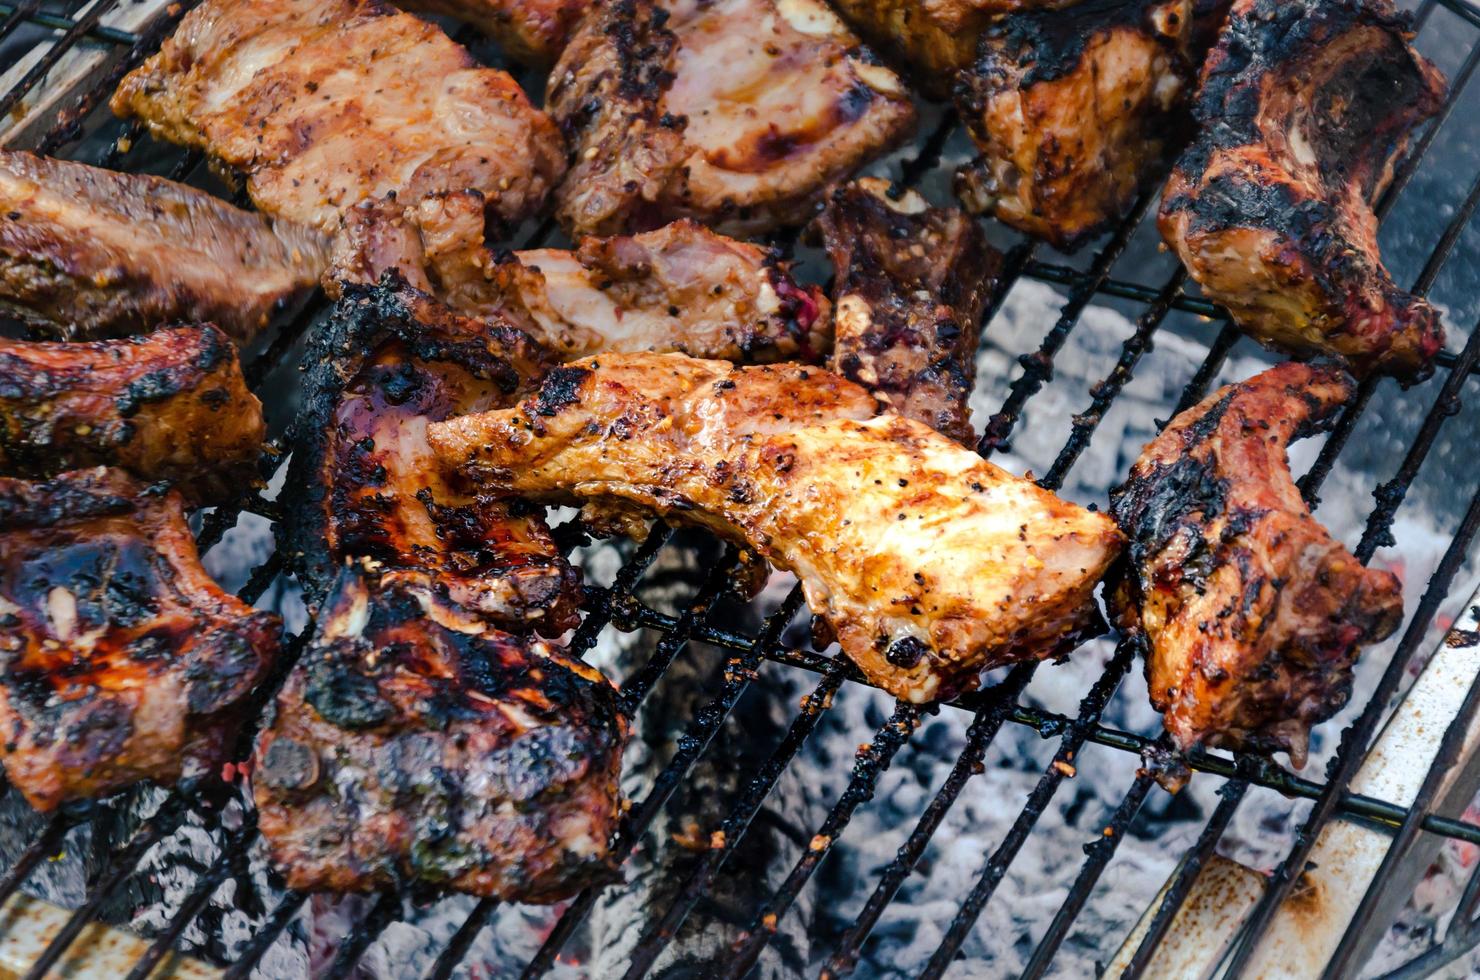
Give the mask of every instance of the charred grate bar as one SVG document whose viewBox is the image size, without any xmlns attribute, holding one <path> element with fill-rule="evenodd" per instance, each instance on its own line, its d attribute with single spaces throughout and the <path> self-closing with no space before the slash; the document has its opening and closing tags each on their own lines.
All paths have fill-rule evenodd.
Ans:
<svg viewBox="0 0 1480 980">
<path fill-rule="evenodd" d="M 803 606 L 795 588 L 753 636 L 721 626 L 710 615 L 739 571 L 733 553 L 712 568 L 677 617 L 646 606 L 636 593 L 644 574 L 675 536 L 659 527 L 627 560 L 608 589 L 592 589 L 572 649 L 584 655 L 607 627 L 653 630 L 663 635 L 650 659 L 624 680 L 620 707 L 630 718 L 691 641 L 712 645 L 732 653 L 714 698 L 694 712 L 668 764 L 623 821 L 615 851 L 625 858 L 685 779 L 765 662 L 816 673 L 818 680 L 770 756 L 749 773 L 720 828 L 723 837 L 692 868 L 673 900 L 647 926 L 632 953 L 627 976 L 645 975 L 705 896 L 762 806 L 819 725 L 844 682 L 862 682 L 848 662 L 786 645 L 782 637 Z M 1159 906 L 1123 977 L 1140 977 L 1251 787 L 1265 787 L 1314 804 L 1240 938 L 1228 975 L 1237 976 L 1327 822 L 1356 818 L 1393 830 L 1396 845 L 1424 832 L 1480 845 L 1480 826 L 1431 812 L 1442 772 L 1436 764 L 1411 808 L 1351 793 L 1350 785 L 1384 710 L 1447 596 L 1480 524 L 1478 486 L 1374 692 L 1347 732 L 1323 782 L 1298 777 L 1265 758 L 1194 753 L 1191 767 L 1225 780 L 1220 797 Z M 965 744 L 896 855 L 866 887 L 870 894 L 826 962 L 823 976 L 845 976 L 1005 725 L 1027 726 L 1058 745 L 1009 831 L 982 866 L 924 972 L 931 977 L 945 974 L 1085 745 L 1141 754 L 1156 747 L 1159 740 L 1103 725 L 1101 716 L 1141 652 L 1123 640 L 1071 717 L 1021 703 L 1037 665 L 1020 665 L 985 689 L 949 702 L 948 708 L 973 713 Z M 1053 381 L 1055 359 L 1095 301 L 1124 300 L 1142 307 L 1110 370 L 1087 390 L 1088 400 L 1039 484 L 1061 488 L 1174 311 L 1224 322 L 1179 398 L 1178 411 L 1205 395 L 1240 338 L 1219 308 L 1186 291 L 1187 274 L 1179 268 L 1157 285 L 1111 275 L 1156 198 L 1147 195 L 1082 267 L 1039 258 L 1040 247 L 1024 241 L 1009 250 L 982 332 L 1020 279 L 1032 279 L 1068 290 L 1057 319 L 1030 354 L 980 436 L 983 455 L 1005 450 L 1032 400 Z M 253 820 L 222 830 L 220 815 L 239 787 L 217 782 L 174 788 L 133 836 L 112 842 L 113 856 L 94 877 L 85 900 L 29 970 L 43 976 L 153 849 L 194 814 L 221 846 L 128 976 L 145 978 L 171 951 L 256 839 Z M 61 12 L 40 0 L 0 3 L 0 44 L 32 31 L 40 58 L 0 99 L 0 112 L 17 113 L 73 49 L 102 46 L 119 56 L 85 85 L 36 145 L 43 152 L 61 152 L 85 136 L 119 77 L 153 51 L 192 4 L 172 5 L 139 33 L 107 26 L 118 0 L 99 0 L 79 13 Z M 757 907 L 728 972 L 737 977 L 748 970 L 900 749 L 907 745 L 921 722 L 921 711 L 900 703 L 856 758 L 850 779 L 779 888 Z M 1480 370 L 1480 325 L 1474 325 L 1461 352 L 1441 354 L 1438 378 L 1408 395 L 1429 405 L 1401 463 L 1372 491 L 1376 500 L 1354 553 L 1364 562 L 1393 541 L 1393 523 L 1445 426 L 1461 409 L 1469 377 Z M 1143 772 L 1129 784 L 1086 851 L 1063 905 L 1035 944 L 1024 975 L 1042 976 L 1053 962 L 1151 790 L 1153 780 Z M 1416 15 L 1424 28 L 1439 9 L 1457 17 L 1471 34 L 1468 54 L 1452 74 L 1449 98 L 1400 166 L 1376 213 L 1387 216 L 1448 124 L 1480 61 L 1480 8 L 1465 0 L 1423 0 Z M 48 820 L 0 878 L 0 901 L 9 898 L 81 825 L 98 823 L 112 802 L 70 808 Z M 1453 925 L 1436 945 L 1391 975 L 1418 976 L 1451 961 L 1480 941 L 1480 875 L 1477 871 L 1459 900 Z M 1313 504 L 1382 381 L 1361 384 L 1299 486 Z M 400 917 L 405 895 L 385 891 L 342 942 L 327 975 L 348 976 L 384 929 Z M 1413 285 L 1416 293 L 1430 291 L 1480 207 L 1480 179 L 1475 180 L 1435 241 Z M 286 892 L 225 975 L 248 977 L 299 914 L 307 896 Z M 324 305 L 321 297 L 290 318 L 245 373 L 256 388 L 281 368 Z M 276 521 L 279 505 L 255 490 L 200 517 L 198 541 L 203 552 L 219 543 L 246 513 Z M 527 978 L 545 974 L 602 891 L 594 887 L 569 904 L 523 973 Z M 901 184 L 916 184 L 936 170 L 960 122 L 947 112 L 900 169 Z M 479 901 L 437 957 L 428 977 L 450 977 L 499 905 Z M 1350 973 L 1355 934 L 1368 921 L 1392 869 L 1390 860 L 1379 871 L 1327 973 Z M 283 575 L 281 557 L 274 554 L 250 571 L 239 595 L 258 601 Z M 97 159 L 116 170 L 133 167 L 140 127 L 129 124 Z M 262 460 L 262 476 L 271 479 L 292 447 L 292 433 L 272 439 Z M 203 164 L 199 153 L 179 152 L 168 174 L 184 180 Z M 305 628 L 257 704 L 264 704 L 307 638 Z M 1452 740 L 1480 705 L 1478 686 L 1445 737 Z M 538 246 L 554 231 L 548 219 L 529 235 L 523 247 Z"/>
</svg>

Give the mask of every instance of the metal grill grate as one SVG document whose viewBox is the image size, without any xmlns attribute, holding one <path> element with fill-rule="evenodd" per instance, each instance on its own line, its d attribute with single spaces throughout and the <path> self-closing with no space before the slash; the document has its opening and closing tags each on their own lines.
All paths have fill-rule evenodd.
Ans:
<svg viewBox="0 0 1480 980">
<path fill-rule="evenodd" d="M 817 674 L 817 683 L 769 758 L 750 774 L 722 825 L 726 844 L 699 857 L 670 906 L 648 924 L 632 954 L 628 976 L 643 976 L 704 896 L 774 787 L 825 716 L 842 684 L 863 682 L 849 663 L 783 643 L 783 632 L 803 607 L 795 588 L 754 635 L 732 630 L 712 615 L 737 568 L 733 553 L 712 570 L 676 617 L 647 606 L 634 594 L 645 572 L 674 536 L 660 529 L 630 556 L 608 589 L 593 588 L 571 651 L 583 656 L 613 623 L 662 633 L 654 654 L 622 687 L 622 708 L 630 717 L 689 642 L 704 642 L 732 653 L 714 698 L 694 713 L 672 758 L 627 815 L 614 850 L 624 859 L 677 789 L 766 661 Z M 1345 733 L 1324 780 L 1302 779 L 1267 759 L 1194 753 L 1191 767 L 1225 782 L 1220 799 L 1165 896 L 1125 976 L 1138 978 L 1251 787 L 1264 787 L 1313 804 L 1234 951 L 1236 969 L 1293 885 L 1321 828 L 1332 819 L 1359 819 L 1391 830 L 1398 845 L 1423 832 L 1480 845 L 1480 826 L 1431 813 L 1440 773 L 1433 772 L 1411 809 L 1349 792 L 1349 785 L 1390 698 L 1432 627 L 1480 524 L 1480 479 L 1459 467 L 1445 475 L 1471 492 L 1467 509 L 1366 706 Z M 1102 714 L 1141 652 L 1124 639 L 1073 715 L 1055 713 L 1021 701 L 1038 665 L 1018 665 L 986 688 L 949 703 L 972 716 L 962 751 L 892 861 L 887 864 L 828 962 L 824 975 L 846 973 L 1005 725 L 1026 726 L 1057 742 L 1057 750 L 1012 825 L 980 870 L 924 972 L 936 978 L 948 969 L 1079 754 L 1090 743 L 1134 754 L 1155 748 L 1157 739 L 1101 725 Z M 1181 268 L 1156 285 L 1111 276 L 1155 200 L 1149 195 L 1082 265 L 1044 258 L 1045 249 L 1023 241 L 1009 249 L 1002 282 L 986 311 L 988 326 L 1019 279 L 1035 279 L 1067 290 L 1058 319 L 1028 356 L 978 443 L 983 456 L 1002 451 L 1021 423 L 1025 407 L 1054 378 L 1054 361 L 1092 304 L 1118 302 L 1140 310 L 1113 366 L 1089 391 L 1065 441 L 1039 484 L 1060 489 L 1174 310 L 1224 322 L 1180 396 L 1179 411 L 1206 393 L 1240 339 L 1219 309 L 1189 291 Z M 119 76 L 157 47 L 190 5 L 170 6 L 140 34 L 104 25 L 120 0 L 98 0 L 79 11 L 33 0 L 0 1 L 0 50 L 45 52 L 0 99 L 0 113 L 15 113 L 71 52 L 93 46 L 110 56 L 33 143 L 44 153 L 76 153 L 84 136 L 120 131 L 93 162 L 122 170 L 138 164 L 139 130 L 96 118 Z M 118 846 L 90 886 L 87 899 L 31 967 L 28 977 L 44 976 L 153 847 L 193 817 L 218 838 L 220 851 L 128 976 L 144 978 L 165 958 L 254 841 L 251 815 L 227 828 L 221 819 L 239 790 L 214 780 L 172 789 L 154 814 Z M 755 915 L 727 974 L 745 974 L 894 757 L 923 722 L 920 709 L 900 702 L 855 762 L 851 778 L 788 875 Z M 1443 353 L 1436 377 L 1405 396 L 1429 407 L 1400 464 L 1380 486 L 1355 553 L 1364 563 L 1388 543 L 1396 514 L 1446 423 L 1458 412 L 1480 355 L 1480 329 L 1472 329 L 1461 351 Z M 1152 777 L 1140 772 L 1126 789 L 1102 836 L 1089 844 L 1066 900 L 1033 950 L 1024 976 L 1045 974 L 1152 788 Z M 1451 74 L 1452 88 L 1439 120 L 1416 142 L 1377 210 L 1387 216 L 1455 111 L 1480 59 L 1480 9 L 1466 0 L 1422 0 L 1416 15 L 1425 28 L 1439 9 L 1467 35 L 1468 54 Z M 50 819 L 0 879 L 0 901 L 10 897 L 75 828 L 109 812 L 104 802 L 67 809 Z M 1443 941 L 1393 975 L 1419 975 L 1455 958 L 1480 940 L 1480 878 L 1474 874 Z M 1300 484 L 1312 503 L 1383 381 L 1364 381 Z M 327 975 L 343 978 L 402 909 L 401 895 L 386 892 L 372 905 L 341 945 Z M 1480 204 L 1479 177 L 1446 223 L 1413 284 L 1424 294 L 1436 283 Z M 232 978 L 248 976 L 301 910 L 306 896 L 288 892 L 226 972 Z M 278 506 L 255 491 L 200 517 L 201 551 L 219 543 L 245 512 L 274 521 Z M 298 314 L 245 369 L 258 386 L 283 362 L 323 305 L 320 299 Z M 595 888 L 569 904 L 523 974 L 543 975 L 597 900 Z M 436 959 L 428 977 L 450 977 L 499 904 L 479 901 Z M 947 113 L 902 166 L 902 182 L 915 183 L 937 170 L 942 149 L 957 136 L 957 120 Z M 1353 941 L 1394 869 L 1384 863 L 1328 973 L 1350 973 Z M 274 555 L 252 570 L 239 594 L 250 603 L 260 600 L 283 571 Z M 292 442 L 286 431 L 270 444 L 262 470 L 269 477 Z M 182 179 L 202 164 L 198 153 L 175 153 L 169 175 Z M 1456 726 L 1465 726 L 1480 695 L 1473 691 Z M 283 671 L 302 647 L 306 629 L 289 648 Z M 536 244 L 552 232 L 548 221 L 529 238 Z"/>
</svg>

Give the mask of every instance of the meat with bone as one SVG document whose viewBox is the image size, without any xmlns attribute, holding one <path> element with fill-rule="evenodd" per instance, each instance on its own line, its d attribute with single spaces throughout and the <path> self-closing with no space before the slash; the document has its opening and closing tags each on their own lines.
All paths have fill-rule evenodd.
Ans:
<svg viewBox="0 0 1480 980">
<path fill-rule="evenodd" d="M 344 233 L 337 239 L 330 279 L 336 282 L 375 282 L 390 267 L 463 314 L 506 316 L 562 358 L 572 359 L 603 351 L 679 351 L 696 356 L 755 361 L 815 357 L 829 345 L 829 305 L 818 288 L 798 286 L 786 265 L 770 250 L 719 235 L 686 218 L 639 235 L 582 239 L 574 250 L 549 249 L 494 253 L 484 245 L 480 205 L 474 192 L 423 199 L 417 207 L 403 209 L 391 200 L 358 207 L 347 214 Z"/>
<path fill-rule="evenodd" d="M 43 483 L 0 477 L 0 732 L 0 756 L 8 779 L 37 810 L 48 811 L 67 801 L 103 796 L 145 779 L 163 783 L 216 771 L 229 755 L 243 699 L 265 675 L 279 651 L 280 622 L 223 592 L 202 570 L 178 495 L 138 483 L 121 471 L 101 467 L 67 472 Z"/>
<path fill-rule="evenodd" d="M 544 642 L 502 633 L 445 598 L 433 579 L 418 573 L 383 582 L 353 566 L 342 570 L 320 615 L 314 639 L 278 695 L 255 748 L 253 785 L 261 830 L 290 889 L 363 891 L 407 881 L 513 901 L 553 903 L 612 873 L 607 848 L 622 808 L 617 783 L 627 724 L 616 708 L 616 692 L 597 671 Z"/>
<path fill-rule="evenodd" d="M 33 478 L 51 476 L 65 470 L 98 465 L 119 466 L 146 482 L 169 480 L 193 500 L 220 500 L 238 492 L 254 478 L 265 432 L 261 403 L 246 387 L 232 342 L 212 325 L 164 328 L 142 337 L 92 342 L 33 342 L 0 338 L 0 473 Z"/>
<path fill-rule="evenodd" d="M 538 392 L 514 409 L 461 417 L 429 426 L 429 439 L 440 460 L 488 486 L 549 500 L 585 504 L 622 520 L 642 512 L 706 527 L 799 576 L 811 608 L 836 633 L 844 651 L 879 685 L 898 697 L 923 703 L 975 688 L 980 671 L 1009 662 L 1063 654 L 1102 626 L 1091 596 L 1094 586 L 1121 546 L 1114 524 L 1004 471 L 916 421 L 885 413 L 867 391 L 829 372 L 795 366 L 744 368 L 672 354 L 609 354 L 549 372 Z"/>
<path fill-rule="evenodd" d="M 1175 745 L 1184 751 L 1205 745 L 1242 750 L 1287 751 L 1297 767 L 1303 764 L 1310 727 L 1334 714 L 1349 698 L 1358 648 L 1389 636 L 1402 619 L 1401 588 L 1393 574 L 1366 569 L 1313 518 L 1294 483 L 1285 454 L 1287 442 L 1330 422 L 1354 390 L 1350 379 L 1335 368 L 1288 363 L 1218 391 L 1180 415 L 1144 449 L 1125 484 L 1111 493 L 1113 514 L 1130 541 L 1126 574 L 1111 594 L 1111 606 L 1122 628 L 1145 637 L 1150 695 Z"/>
<path fill-rule="evenodd" d="M 1395 286 L 1380 259 L 1374 203 L 1387 186 L 1415 128 L 1438 111 L 1446 88 L 1439 71 L 1410 47 L 1409 19 L 1384 0 L 1239 0 L 1205 68 L 1196 113 L 1202 132 L 1178 163 L 1165 191 L 1160 216 L 1161 233 L 1208 296 L 1228 308 L 1241 329 L 1262 342 L 1293 353 L 1330 352 L 1343 356 L 1359 372 L 1380 371 L 1408 378 L 1423 376 L 1443 343 L 1442 324 L 1433 306 Z"/>
<path fill-rule="evenodd" d="M 310 342 L 296 445 L 288 474 L 283 547 L 295 556 L 310 604 L 321 601 L 346 558 L 363 557 L 378 563 L 387 582 L 404 573 L 419 581 L 426 572 L 436 581 L 440 595 L 504 627 L 556 635 L 573 625 L 580 596 L 578 576 L 554 544 L 539 511 L 519 502 L 467 490 L 442 476 L 424 439 L 428 423 L 451 415 L 510 405 L 516 392 L 545 368 L 544 352 L 520 331 L 496 320 L 459 317 L 411 288 L 393 283 L 377 287 L 347 286 L 331 317 Z"/>
<path fill-rule="evenodd" d="M 261 217 L 240 210 L 192 188 L 152 176 L 119 173 L 0 148 L 0 309 L 68 338 L 128 335 L 171 321 L 214 322 L 243 345 L 265 328 L 273 314 L 312 288 L 326 264 L 326 247 L 318 234 L 285 222 L 274 227 Z"/>
<path fill-rule="evenodd" d="M 469 53 L 431 24 L 376 0 L 208 0 L 190 12 L 156 54 L 124 78 L 111 103 L 117 115 L 142 119 L 155 136 L 206 151 L 225 170 L 242 174 L 259 210 L 334 233 L 344 208 L 393 192 L 407 205 L 431 193 L 473 188 L 482 192 L 489 217 L 514 223 L 538 210 L 565 168 L 559 132 L 506 72 L 479 66 Z"/>
<path fill-rule="evenodd" d="M 899 143 L 914 126 L 914 110 L 898 78 L 873 57 L 819 0 L 614 0 L 583 21 L 551 74 L 546 105 L 566 134 L 573 165 L 557 192 L 557 217 L 571 235 L 608 235 L 653 229 L 682 216 L 733 232 L 759 232 L 785 224 L 803 224 L 822 189 Z"/>
<path fill-rule="evenodd" d="M 958 210 L 933 208 L 915 191 L 893 197 L 886 182 L 867 178 L 838 189 L 815 225 L 834 267 L 835 338 L 831 369 L 881 396 L 899 412 L 964 443 L 974 442 L 968 403 L 974 384 L 980 321 L 1000 264 L 1000 254 L 990 246 L 973 220 Z"/>
</svg>

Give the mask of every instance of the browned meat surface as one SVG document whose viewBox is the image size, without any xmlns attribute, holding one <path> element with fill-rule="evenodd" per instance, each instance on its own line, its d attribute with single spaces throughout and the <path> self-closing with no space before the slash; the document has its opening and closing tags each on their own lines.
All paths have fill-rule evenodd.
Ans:
<svg viewBox="0 0 1480 980">
<path fill-rule="evenodd" d="M 836 372 L 878 394 L 904 416 L 918 420 L 962 443 L 974 443 L 968 402 L 973 388 L 980 322 L 1000 261 L 1000 254 L 988 244 L 973 220 L 958 210 L 933 208 L 914 191 L 893 199 L 886 182 L 866 178 L 838 190 L 815 225 L 834 265 L 835 347 L 830 367 Z"/>
<path fill-rule="evenodd" d="M 1240 327 L 1261 342 L 1293 353 L 1330 352 L 1341 355 L 1359 372 L 1380 371 L 1408 378 L 1424 375 L 1443 344 L 1443 329 L 1435 308 L 1395 286 L 1381 262 L 1373 204 L 1388 185 L 1413 131 L 1439 109 L 1446 88 L 1439 71 L 1410 47 L 1409 19 L 1383 0 L 1239 0 L 1205 68 L 1196 113 L 1202 132 L 1178 163 L 1164 195 L 1160 217 L 1162 234 L 1209 297 L 1227 307 Z"/>
<path fill-rule="evenodd" d="M 484 33 L 498 40 L 506 52 L 520 61 L 546 65 L 556 59 L 576 24 L 594 4 L 594 0 L 397 0 L 397 5 L 406 9 L 453 16 L 476 26 Z"/>
<path fill-rule="evenodd" d="M 295 449 L 287 478 L 286 550 L 295 556 L 310 604 L 319 602 L 347 557 L 364 557 L 379 563 L 388 582 L 401 573 L 430 573 L 441 595 L 499 625 L 557 635 L 574 624 L 579 591 L 577 574 L 557 549 L 538 511 L 518 502 L 468 490 L 441 475 L 426 442 L 426 424 L 449 416 L 511 404 L 520 384 L 541 374 L 543 353 L 525 334 L 498 321 L 459 318 L 410 288 L 348 286 L 329 320 L 310 342 Z"/>
<path fill-rule="evenodd" d="M 318 623 L 316 636 L 282 689 L 256 746 L 253 784 L 261 830 L 291 889 L 362 891 L 413 880 L 438 887 L 521 902 L 555 902 L 612 873 L 608 844 L 620 814 L 619 768 L 627 728 L 612 687 L 599 673 L 550 644 L 501 633 L 444 600 L 434 582 L 409 575 L 385 584 L 352 567 L 342 571 Z"/>
<path fill-rule="evenodd" d="M 8 779 L 37 810 L 52 810 L 63 802 L 106 795 L 143 779 L 163 783 L 213 772 L 229 757 L 243 698 L 265 675 L 278 651 L 280 622 L 221 591 L 201 568 L 178 495 L 145 488 L 120 471 L 101 468 L 72 471 L 40 484 L 0 477 L 0 732 L 0 756 Z"/>
<path fill-rule="evenodd" d="M 1113 514 L 1130 541 L 1127 572 L 1110 598 L 1121 627 L 1145 637 L 1150 696 L 1176 746 L 1184 751 L 1203 745 L 1269 752 L 1286 750 L 1297 767 L 1303 765 L 1310 727 L 1334 714 L 1348 700 L 1358 648 L 1390 635 L 1402 619 L 1401 588 L 1393 574 L 1366 569 L 1311 516 L 1291 476 L 1285 453 L 1288 442 L 1331 421 L 1354 389 L 1349 378 L 1334 368 L 1288 363 L 1216 392 L 1178 417 L 1144 449 L 1127 482 L 1111 494 Z"/>
<path fill-rule="evenodd" d="M 231 340 L 212 325 L 165 328 L 143 337 L 86 343 L 32 342 L 0 338 L 0 473 L 34 478 L 94 465 L 120 466 L 146 482 L 169 480 L 194 500 L 222 499 L 241 491 L 253 481 L 265 431 L 260 401 L 247 389 Z"/>
<path fill-rule="evenodd" d="M 429 426 L 429 439 L 439 459 L 489 486 L 550 500 L 588 504 L 620 519 L 644 512 L 709 528 L 799 576 L 812 611 L 836 634 L 844 652 L 877 684 L 898 697 L 923 703 L 975 688 L 980 671 L 1009 662 L 1064 654 L 1101 627 L 1091 592 L 1122 541 L 1111 520 L 1066 502 L 988 462 L 920 423 L 880 410 L 870 393 L 830 372 L 791 365 L 743 368 L 671 354 L 606 354 L 549 372 L 537 393 L 514 409 L 456 418 Z"/>
<path fill-rule="evenodd" d="M 454 309 L 467 314 L 506 316 L 562 358 L 571 359 L 603 351 L 679 351 L 701 357 L 761 361 L 795 358 L 813 359 L 830 344 L 829 304 L 817 288 L 799 286 L 776 255 L 765 248 L 721 236 L 687 219 L 638 235 L 583 239 L 574 250 L 546 249 L 496 253 L 485 247 L 477 196 L 468 193 L 424 200 L 417 209 L 400 209 L 393 201 L 352 209 L 336 244 L 331 282 L 376 282 L 387 268 L 396 268 L 413 286 L 436 295 Z"/>
<path fill-rule="evenodd" d="M 245 175 L 247 189 L 261 211 L 334 233 L 343 209 L 393 191 L 408 205 L 431 193 L 475 189 L 483 193 L 489 217 L 514 222 L 538 210 L 564 170 L 561 139 L 551 120 L 533 106 L 508 73 L 483 67 L 434 25 L 375 0 L 208 0 L 190 12 L 157 53 L 125 78 L 111 101 L 116 114 L 141 118 L 156 136 L 207 151 L 224 169 Z"/>
<path fill-rule="evenodd" d="M 0 308 L 69 338 L 127 335 L 173 321 L 214 322 L 240 343 L 250 342 L 279 309 L 312 288 L 326 264 L 326 248 L 318 234 L 283 222 L 274 228 L 260 216 L 244 212 L 192 188 L 151 176 L 123 174 L 0 148 Z"/>
<path fill-rule="evenodd" d="M 642 232 L 688 216 L 730 232 L 759 232 L 783 224 L 804 222 L 822 189 L 897 144 L 912 130 L 915 112 L 898 78 L 876 60 L 819 0 L 614 0 L 581 23 L 550 77 L 546 106 L 566 133 L 572 167 L 557 192 L 557 218 L 572 235 Z"/>
</svg>

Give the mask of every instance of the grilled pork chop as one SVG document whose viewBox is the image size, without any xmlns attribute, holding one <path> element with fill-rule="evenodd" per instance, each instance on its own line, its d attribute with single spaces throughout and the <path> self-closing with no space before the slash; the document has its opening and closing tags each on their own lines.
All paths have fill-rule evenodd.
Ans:
<svg viewBox="0 0 1480 980">
<path fill-rule="evenodd" d="M 1389 636 L 1402 619 L 1401 588 L 1393 574 L 1366 569 L 1312 517 L 1291 476 L 1285 453 L 1287 443 L 1331 420 L 1353 391 L 1351 380 L 1335 368 L 1288 363 L 1216 392 L 1179 416 L 1143 450 L 1126 483 L 1111 494 L 1113 515 L 1130 540 L 1127 571 L 1109 599 L 1122 629 L 1143 635 L 1148 645 L 1146 670 L 1152 699 L 1177 747 L 1184 751 L 1203 745 L 1260 751 L 1287 751 L 1297 767 L 1303 765 L 1310 727 L 1334 714 L 1348 700 L 1358 648 Z"/>
<path fill-rule="evenodd" d="M 100 468 L 67 472 L 42 483 L 0 477 L 0 732 L 0 756 L 9 780 L 37 810 L 49 811 L 66 801 L 106 795 L 143 779 L 164 783 L 212 772 L 228 757 L 242 699 L 264 677 L 279 649 L 280 622 L 221 591 L 201 568 L 178 495 L 142 485 L 120 471 Z"/>
<path fill-rule="evenodd" d="M 118 173 L 0 148 L 0 308 L 68 338 L 128 335 L 171 321 L 214 322 L 243 345 L 254 338 L 277 311 L 313 287 L 326 263 L 326 248 L 318 234 L 283 222 L 273 228 L 267 221 L 186 186 L 151 176 Z"/>
<path fill-rule="evenodd" d="M 320 617 L 315 638 L 279 694 L 256 746 L 253 784 L 261 830 L 291 889 L 363 891 L 409 879 L 462 892 L 526 902 L 556 902 L 611 872 L 607 845 L 621 811 L 617 784 L 627 722 L 616 709 L 615 690 L 598 672 L 547 643 L 504 634 L 445 600 L 433 580 L 414 574 L 383 582 L 352 567 L 343 570 Z"/>
<path fill-rule="evenodd" d="M 1114 524 L 1004 471 L 918 422 L 886 412 L 866 390 L 827 371 L 790 365 L 744 368 L 672 354 L 608 354 L 549 372 L 537 393 L 513 409 L 456 418 L 428 427 L 437 457 L 487 485 L 550 500 L 595 504 L 629 520 L 635 510 L 707 527 L 799 575 L 812 610 L 835 632 L 845 653 L 877 684 L 901 699 L 924 703 L 975 688 L 980 671 L 1012 661 L 1061 655 L 1101 627 L 1091 591 L 1121 546 Z"/>
<path fill-rule="evenodd" d="M 594 0 L 397 0 L 397 5 L 406 9 L 453 16 L 474 25 L 487 35 L 498 40 L 505 51 L 519 61 L 547 65 L 558 56 L 575 25 L 594 4 Z"/>
<path fill-rule="evenodd" d="M 232 342 L 212 325 L 166 327 L 143 337 L 85 343 L 32 342 L 0 338 L 0 473 L 36 478 L 91 465 L 115 465 L 146 481 L 169 480 L 194 500 L 219 500 L 238 492 L 255 477 L 265 429 L 260 401 L 247 389 Z"/>
<path fill-rule="evenodd" d="M 808 219 L 810 206 L 824 188 L 900 142 L 914 126 L 914 110 L 898 78 L 876 60 L 819 0 L 613 0 L 583 20 L 550 76 L 546 107 L 566 132 L 572 167 L 557 192 L 557 216 L 571 236 L 646 231 L 683 216 L 732 232 L 757 232 Z"/>
<path fill-rule="evenodd" d="M 815 225 L 834 267 L 835 338 L 831 369 L 881 396 L 899 412 L 964 443 L 974 443 L 968 402 L 973 388 L 980 321 L 1000 264 L 1000 254 L 990 246 L 973 220 L 958 210 L 933 208 L 914 191 L 892 198 L 887 182 L 866 178 L 838 190 Z"/>
<path fill-rule="evenodd" d="M 111 103 L 117 115 L 142 119 L 156 136 L 207 151 L 220 167 L 245 174 L 247 189 L 260 211 L 334 233 L 344 208 L 392 192 L 408 205 L 431 193 L 473 188 L 483 193 L 489 217 L 514 223 L 539 209 L 564 168 L 560 136 L 549 119 L 532 105 L 508 73 L 483 67 L 435 26 L 375 0 L 208 0 L 190 12 L 156 54 L 124 78 Z"/>
<path fill-rule="evenodd" d="M 1415 128 L 1439 109 L 1446 88 L 1439 71 L 1410 47 L 1409 19 L 1384 0 L 1239 0 L 1205 68 L 1196 113 L 1202 132 L 1180 160 L 1165 191 L 1160 216 L 1161 233 L 1208 296 L 1227 307 L 1242 330 L 1269 346 L 1297 353 L 1332 352 L 1345 357 L 1359 372 L 1380 371 L 1408 378 L 1423 376 L 1443 343 L 1443 329 L 1434 307 L 1396 287 L 1381 262 L 1373 204 L 1387 186 Z"/>
</svg>

